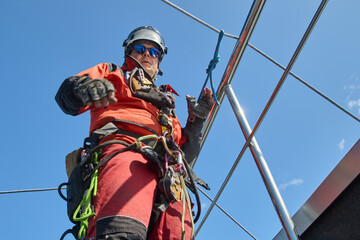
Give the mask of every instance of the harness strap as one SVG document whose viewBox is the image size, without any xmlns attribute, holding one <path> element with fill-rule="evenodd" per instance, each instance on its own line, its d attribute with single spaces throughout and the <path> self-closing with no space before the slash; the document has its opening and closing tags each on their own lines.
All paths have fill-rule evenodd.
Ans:
<svg viewBox="0 0 360 240">
<path fill-rule="evenodd" d="M 84 176 L 83 181 L 84 181 L 92 174 L 102 166 L 110 160 L 117 155 L 126 151 L 132 150 L 136 150 L 136 144 L 132 144 L 130 145 L 122 141 L 118 140 L 112 140 L 99 145 L 91 150 L 88 155 L 88 158 L 83 162 L 85 162 L 92 157 L 91 156 L 101 149 L 107 146 L 114 144 L 121 144 L 127 147 L 110 155 L 98 162 L 96 166 Z"/>
<path fill-rule="evenodd" d="M 96 166 L 94 169 L 95 172 L 98 169 L 110 160 L 117 155 L 126 151 L 135 150 L 136 150 L 136 145 L 135 143 L 130 145 L 129 145 L 125 148 L 119 151 L 115 152 L 112 154 L 111 154 L 105 158 L 100 161 Z M 111 144 L 116 144 L 114 143 L 113 143 Z M 121 143 L 119 144 L 124 144 L 122 143 Z"/>
<path fill-rule="evenodd" d="M 95 214 L 91 204 L 91 200 L 92 196 L 96 196 L 97 191 L 98 173 L 99 168 L 105 164 L 114 157 L 119 154 L 126 151 L 133 150 L 137 148 L 135 143 L 130 145 L 122 141 L 116 140 L 112 140 L 99 145 L 90 150 L 85 160 L 79 163 L 83 165 L 88 164 L 95 164 L 95 167 L 91 167 L 86 173 L 82 180 L 85 181 L 91 176 L 91 181 L 90 185 L 88 189 L 85 193 L 82 199 L 74 213 L 72 217 L 72 220 L 80 223 L 75 225 L 80 229 L 77 230 L 78 234 L 77 239 L 85 239 L 86 233 L 88 226 L 88 219 Z M 126 146 L 125 148 L 110 155 L 98 162 L 98 151 L 101 151 L 101 148 L 108 146 L 114 144 L 121 144 Z M 74 233 L 74 229 L 73 231 L 67 230 L 63 235 L 63 237 L 69 233 Z M 80 216 L 78 217 L 79 212 Z"/>
<path fill-rule="evenodd" d="M 157 134 L 159 133 L 154 130 L 148 127 L 141 124 L 125 120 L 117 119 L 115 119 L 111 122 L 118 123 L 124 123 L 129 124 L 140 127 L 144 129 L 145 129 L 153 134 L 159 135 Z M 128 131 L 126 132 L 133 134 L 135 134 Z M 124 131 L 126 131 L 125 129 Z M 139 134 L 138 136 L 140 136 Z"/>
<path fill-rule="evenodd" d="M 158 155 L 153 158 L 150 153 L 155 151 L 149 146 L 142 146 L 140 141 L 146 140 L 150 140 L 155 137 L 157 139 L 156 142 L 161 142 L 167 153 L 173 153 L 173 151 L 169 149 L 168 144 L 168 140 L 171 146 L 171 147 L 180 148 L 177 146 L 172 146 L 173 139 L 168 139 L 163 136 L 158 138 L 155 134 L 138 138 L 138 141 L 130 145 L 122 141 L 116 140 L 111 140 L 98 145 L 92 148 L 88 153 L 85 160 L 80 163 L 84 165 L 89 162 L 94 154 L 97 155 L 97 152 L 101 149 L 107 146 L 114 144 L 121 144 L 127 147 L 119 151 L 113 153 L 108 156 L 100 161 L 96 163 L 95 167 L 90 170 L 83 179 L 84 181 L 90 176 L 96 175 L 97 171 L 101 167 L 109 161 L 114 157 L 119 154 L 130 150 L 137 151 L 145 155 L 149 159 L 154 161 L 154 158 L 159 159 Z M 197 221 L 200 215 L 200 201 L 198 196 L 196 187 L 193 178 L 198 179 L 194 173 L 191 169 L 185 159 L 184 163 L 190 180 L 191 181 L 186 183 L 195 194 L 197 202 L 198 207 L 198 211 L 195 219 L 191 219 L 192 221 L 192 225 Z M 189 197 L 185 185 L 184 180 L 181 176 L 181 186 L 184 190 L 182 200 L 187 203 L 190 214 L 191 216 L 191 205 Z M 156 213 L 152 217 L 153 222 L 152 226 L 156 221 L 159 216 L 167 207 L 166 201 L 161 201 L 160 204 L 163 209 L 159 208 L 155 208 Z M 87 218 L 80 227 L 79 236 L 83 236 L 86 234 L 87 222 Z M 161 162 L 156 162 L 160 170 L 162 170 Z M 193 236 L 193 228 L 192 226 L 192 236 Z M 185 206 L 182 210 L 185 211 Z M 184 154 L 179 152 L 178 152 L 178 154 Z M 117 134 L 117 131 L 113 132 Z M 107 136 L 110 134 L 104 134 Z M 148 155 L 143 153 L 149 153 Z"/>
</svg>

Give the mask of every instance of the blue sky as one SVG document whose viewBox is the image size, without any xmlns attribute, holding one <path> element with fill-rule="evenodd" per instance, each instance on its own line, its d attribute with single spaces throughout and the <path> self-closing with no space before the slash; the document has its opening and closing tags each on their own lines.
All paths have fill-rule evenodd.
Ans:
<svg viewBox="0 0 360 240">
<path fill-rule="evenodd" d="M 64 158 L 67 153 L 81 146 L 83 139 L 88 134 L 89 114 L 84 114 L 76 117 L 68 116 L 61 112 L 54 100 L 57 89 L 65 78 L 102 62 L 113 62 L 121 65 L 123 60 L 122 42 L 133 28 L 143 25 L 152 25 L 163 33 L 169 51 L 162 64 L 164 75 L 157 80 L 159 84 L 170 83 L 181 96 L 177 100 L 177 113 L 181 123 L 185 124 L 187 113 L 185 94 L 198 96 L 206 76 L 205 71 L 213 55 L 218 36 L 215 32 L 203 26 L 160 1 L 123 1 L 115 0 L 97 1 L 91 0 L 35 1 L 13 0 L 0 2 L 0 24 L 1 28 L 0 49 L 2 115 L 0 119 L 2 155 L 2 173 L 0 177 L 0 191 L 24 189 L 52 188 L 67 180 L 65 169 Z M 256 135 L 257 140 L 291 215 L 294 214 L 344 156 L 359 138 L 360 128 L 359 122 L 348 116 L 289 75 L 286 81 Z M 360 2 L 355 0 L 329 2 L 296 62 L 292 71 L 360 118 L 360 35 L 358 30 Z M 59 239 L 63 231 L 72 226 L 66 216 L 66 204 L 55 191 L 0 195 L 2 239 Z M 252 157 L 247 150 L 218 203 L 258 239 L 272 239 L 282 228 Z M 289 61 L 321 1 L 305 0 L 282 1 L 278 0 L 267 0 L 250 42 L 285 66 Z M 214 198 L 245 141 L 229 102 L 225 98 L 195 167 L 196 173 L 212 187 L 207 193 Z M 232 81 L 232 86 L 251 126 L 254 126 L 273 90 L 282 75 L 282 70 L 248 47 Z M 174 3 L 219 29 L 238 36 L 253 1 L 217 0 L 178 1 Z M 218 210 L 214 209 L 196 239 L 252 239 Z M 214 86 L 218 86 L 236 41 L 224 36 L 220 49 L 221 61 L 213 72 Z M 203 198 L 203 214 L 211 203 Z"/>
</svg>

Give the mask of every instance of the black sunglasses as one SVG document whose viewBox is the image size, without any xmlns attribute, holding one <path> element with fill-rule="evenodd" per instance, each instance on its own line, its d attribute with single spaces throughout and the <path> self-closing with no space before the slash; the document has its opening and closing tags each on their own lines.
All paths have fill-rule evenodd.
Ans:
<svg viewBox="0 0 360 240">
<path fill-rule="evenodd" d="M 147 49 L 149 53 L 152 57 L 159 57 L 160 55 L 160 51 L 156 48 L 148 48 L 143 45 L 139 44 L 134 46 L 134 49 L 136 53 L 142 54 L 146 52 Z"/>
</svg>

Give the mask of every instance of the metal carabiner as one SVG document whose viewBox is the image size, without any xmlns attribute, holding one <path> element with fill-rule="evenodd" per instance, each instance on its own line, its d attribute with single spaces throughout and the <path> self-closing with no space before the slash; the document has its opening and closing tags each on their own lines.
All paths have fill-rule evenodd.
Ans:
<svg viewBox="0 0 360 240">
<path fill-rule="evenodd" d="M 182 155 L 180 151 L 171 151 L 175 154 L 176 154 L 176 161 L 177 167 L 173 170 L 176 172 L 180 172 L 180 174 L 184 177 L 186 177 L 187 173 L 186 168 L 184 164 Z"/>
<path fill-rule="evenodd" d="M 139 75 L 141 83 L 145 84 L 143 83 L 145 83 L 145 79 L 144 70 L 142 68 L 138 68 Z"/>
</svg>

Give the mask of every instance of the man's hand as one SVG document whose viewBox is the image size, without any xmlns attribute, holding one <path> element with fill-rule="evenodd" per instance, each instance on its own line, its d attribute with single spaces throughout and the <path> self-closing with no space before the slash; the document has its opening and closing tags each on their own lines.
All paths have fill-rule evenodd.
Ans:
<svg viewBox="0 0 360 240">
<path fill-rule="evenodd" d="M 113 104 L 117 102 L 117 98 L 115 96 L 115 89 L 112 83 L 105 79 L 86 79 L 78 85 L 75 90 L 75 93 L 78 98 L 80 98 L 84 105 L 85 106 L 89 106 L 93 105 L 97 108 L 103 107 L 107 108 L 109 104 Z"/>
<path fill-rule="evenodd" d="M 186 101 L 187 99 L 189 117 L 195 117 L 203 119 L 205 119 L 208 115 L 211 110 L 214 103 L 214 101 L 211 90 L 209 88 L 205 88 L 199 98 L 199 100 L 197 103 L 195 98 L 188 95 L 186 95 Z"/>
</svg>

